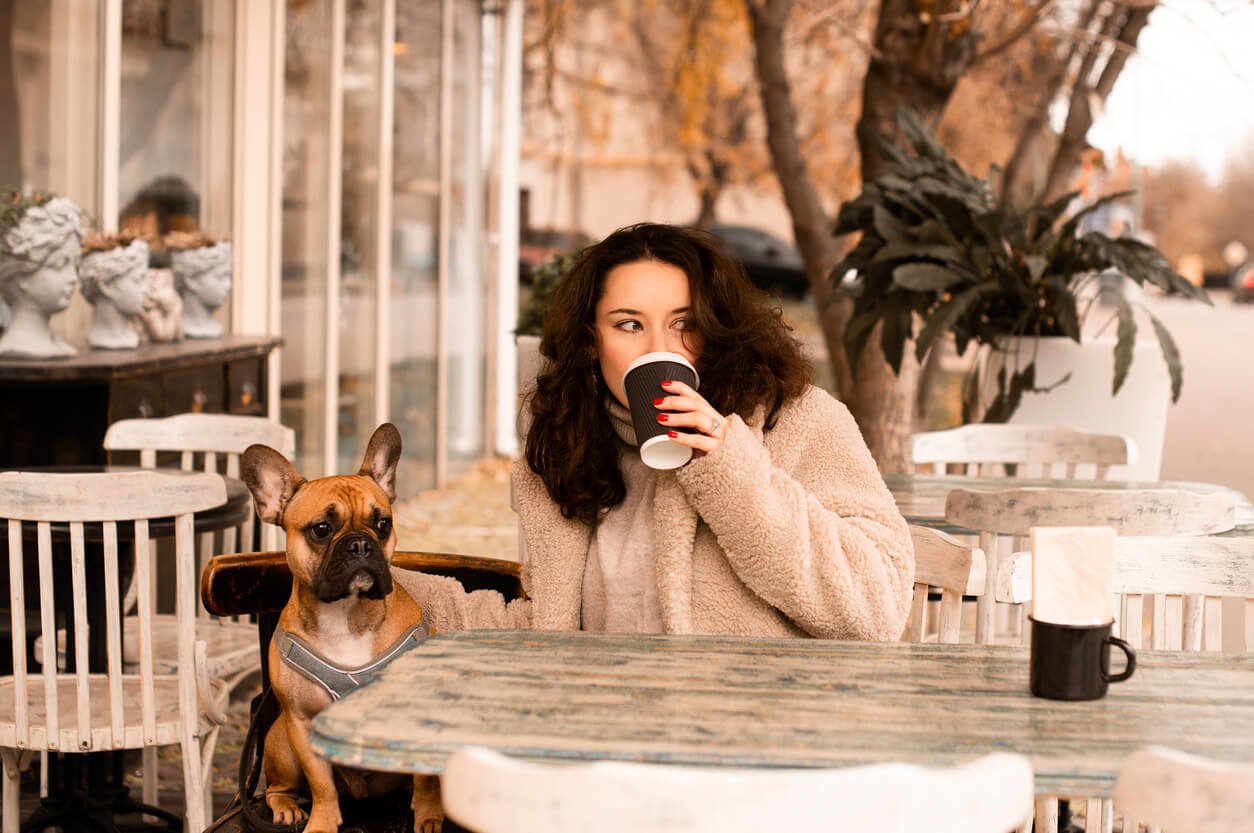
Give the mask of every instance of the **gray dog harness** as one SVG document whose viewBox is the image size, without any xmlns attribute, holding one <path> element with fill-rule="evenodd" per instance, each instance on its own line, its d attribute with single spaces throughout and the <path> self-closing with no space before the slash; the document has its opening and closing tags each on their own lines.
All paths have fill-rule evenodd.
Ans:
<svg viewBox="0 0 1254 833">
<path fill-rule="evenodd" d="M 420 622 L 410 627 L 380 655 L 367 664 L 356 668 L 345 668 L 331 662 L 318 653 L 309 643 L 277 626 L 272 638 L 281 660 L 286 664 L 313 682 L 324 688 L 333 700 L 337 700 L 365 682 L 397 656 L 424 641 L 431 634 L 425 611 Z"/>
</svg>

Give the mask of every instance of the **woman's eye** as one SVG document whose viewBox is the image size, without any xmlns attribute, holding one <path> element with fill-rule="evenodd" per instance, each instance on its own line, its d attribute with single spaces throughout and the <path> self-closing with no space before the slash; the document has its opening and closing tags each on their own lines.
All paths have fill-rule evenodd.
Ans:
<svg viewBox="0 0 1254 833">
<path fill-rule="evenodd" d="M 688 319 L 682 318 L 673 322 L 672 326 L 680 330 L 690 330 L 691 324 Z"/>
<path fill-rule="evenodd" d="M 625 320 L 615 325 L 616 328 L 630 332 L 637 332 L 642 328 L 639 322 L 634 320 Z"/>
</svg>

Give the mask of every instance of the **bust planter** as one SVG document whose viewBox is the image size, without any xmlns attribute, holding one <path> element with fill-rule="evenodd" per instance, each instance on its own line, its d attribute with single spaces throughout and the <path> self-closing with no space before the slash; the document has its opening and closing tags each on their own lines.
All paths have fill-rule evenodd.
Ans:
<svg viewBox="0 0 1254 833">
<path fill-rule="evenodd" d="M 1049 386 L 1070 374 L 1068 381 L 1047 392 L 1026 392 L 1008 422 L 1014 424 L 1048 424 L 1067 425 L 1084 430 L 1128 436 L 1135 444 L 1128 465 L 1112 466 L 1108 476 L 1117 480 L 1159 480 L 1168 408 L 1171 398 L 1171 381 L 1157 341 L 1142 339 L 1135 342 L 1133 363 L 1117 394 L 1112 395 L 1113 371 L 1112 355 L 1116 339 L 1112 337 L 1085 338 L 1081 344 L 1063 336 L 1025 337 L 1007 336 L 999 342 L 999 349 L 985 351 L 979 359 L 980 407 L 984 410 L 996 395 L 996 376 L 1014 351 L 1030 356 L 1035 352 L 1036 378 L 1041 385 Z"/>
</svg>

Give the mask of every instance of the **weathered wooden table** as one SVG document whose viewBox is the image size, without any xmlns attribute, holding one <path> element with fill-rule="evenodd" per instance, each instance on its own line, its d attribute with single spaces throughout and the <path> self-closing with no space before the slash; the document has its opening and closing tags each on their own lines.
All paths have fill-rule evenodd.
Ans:
<svg viewBox="0 0 1254 833">
<path fill-rule="evenodd" d="M 1141 651 L 1133 679 L 1113 686 L 1104 700 L 1062 703 L 1032 697 L 1028 690 L 1027 650 L 1021 647 L 624 635 L 512 631 L 475 631 L 436 636 L 393 662 L 373 681 L 322 711 L 313 724 L 313 748 L 335 762 L 373 769 L 435 774 L 453 749 L 472 743 L 524 758 L 557 761 L 605 759 L 685 764 L 766 767 L 825 767 L 894 760 L 941 765 L 996 751 L 1015 751 L 1032 759 L 1039 794 L 1109 797 L 1121 760 L 1137 746 L 1160 744 L 1229 761 L 1254 761 L 1254 655 Z"/>
<path fill-rule="evenodd" d="M 1224 537 L 1254 535 L 1254 507 L 1246 497 L 1236 490 L 1221 485 L 1196 482 L 1156 481 L 1149 482 L 1014 478 L 958 475 L 908 474 L 886 474 L 883 479 L 895 498 L 899 510 L 910 523 L 938 528 L 958 534 L 970 531 L 945 523 L 945 503 L 949 492 L 955 488 L 999 490 L 1004 489 L 1049 487 L 1060 488 L 1129 489 L 1175 489 L 1204 493 L 1222 492 L 1231 494 L 1236 508 L 1234 529 L 1219 534 Z"/>
</svg>

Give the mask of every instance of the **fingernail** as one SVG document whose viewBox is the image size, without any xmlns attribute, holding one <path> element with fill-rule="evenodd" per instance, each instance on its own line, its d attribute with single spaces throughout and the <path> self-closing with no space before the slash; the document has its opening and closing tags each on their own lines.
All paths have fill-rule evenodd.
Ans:
<svg viewBox="0 0 1254 833">
<path fill-rule="evenodd" d="M 664 397 L 660 397 L 653 400 L 653 405 L 658 406 L 662 405 L 666 399 Z"/>
<path fill-rule="evenodd" d="M 668 431 L 668 437 L 673 439 L 678 437 L 678 433 L 675 431 Z"/>
<path fill-rule="evenodd" d="M 667 381 L 660 382 L 663 387 L 668 387 L 672 385 L 673 385 L 673 381 L 667 380 Z"/>
<path fill-rule="evenodd" d="M 668 418 L 668 414 L 662 413 L 657 415 L 657 420 L 660 422 L 667 422 L 669 417 Z"/>
</svg>

